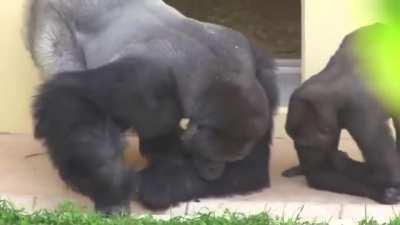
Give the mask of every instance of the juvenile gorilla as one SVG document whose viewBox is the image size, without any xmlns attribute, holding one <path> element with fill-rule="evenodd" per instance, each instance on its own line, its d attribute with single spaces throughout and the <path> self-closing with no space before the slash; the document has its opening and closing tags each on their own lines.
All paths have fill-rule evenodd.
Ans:
<svg viewBox="0 0 400 225">
<path fill-rule="evenodd" d="M 35 136 L 44 139 L 53 162 L 58 169 L 63 180 L 80 192 L 90 197 L 95 203 L 97 209 L 108 213 L 127 208 L 130 199 L 136 193 L 143 204 L 152 209 L 162 209 L 179 202 L 200 197 L 217 196 L 254 191 L 269 185 L 268 167 L 272 125 L 272 115 L 276 105 L 276 90 L 271 61 L 257 49 L 251 49 L 254 56 L 254 63 L 258 65 L 256 82 L 263 88 L 262 93 L 271 97 L 271 101 L 266 100 L 269 105 L 265 108 L 267 128 L 261 136 L 254 136 L 254 143 L 246 156 L 239 162 L 225 164 L 222 160 L 217 162 L 223 164 L 224 172 L 217 171 L 217 175 L 208 161 L 204 161 L 198 149 L 185 142 L 186 131 L 179 130 L 179 121 L 184 116 L 188 116 L 181 108 L 176 87 L 178 78 L 168 64 L 156 63 L 150 58 L 129 57 L 99 68 L 78 72 L 67 72 L 56 75 L 42 86 L 34 104 Z M 140 148 L 143 154 L 150 158 L 151 164 L 149 168 L 138 174 L 123 166 L 123 147 L 122 132 L 133 127 L 140 137 Z M 232 120 L 240 121 L 241 117 L 251 120 L 253 106 L 240 97 L 240 89 L 231 92 L 229 82 L 216 82 L 219 94 L 223 94 L 224 88 L 228 88 L 230 96 L 223 100 L 204 107 L 223 107 L 227 105 L 226 109 L 238 111 L 242 114 L 226 112 L 226 117 L 232 116 Z M 233 142 L 239 144 L 249 140 L 238 136 L 218 137 L 217 142 L 223 150 Z M 212 124 L 221 124 L 221 116 L 213 118 L 214 114 L 205 119 Z M 233 102 L 249 106 L 240 110 L 232 108 Z M 224 131 L 222 126 L 217 135 L 223 135 Z M 209 175 L 213 176 L 213 181 L 207 181 Z M 208 96 L 212 103 L 214 96 Z M 201 140 L 209 144 L 208 139 Z M 196 112 L 201 114 L 205 109 Z"/>
<path fill-rule="evenodd" d="M 299 174 L 299 169 L 304 173 L 310 186 L 319 189 L 368 197 L 382 203 L 393 204 L 400 202 L 400 155 L 388 124 L 388 119 L 393 118 L 398 131 L 399 126 L 398 120 L 388 113 L 377 100 L 364 81 L 365 72 L 360 64 L 368 55 L 357 54 L 356 42 L 361 35 L 365 36 L 373 32 L 379 32 L 385 27 L 379 23 L 358 29 L 347 36 L 324 70 L 311 78 L 295 91 L 290 101 L 289 110 L 286 127 L 288 133 L 293 139 L 302 168 L 289 170 L 284 173 L 288 176 Z M 356 162 L 349 158 L 344 152 L 338 151 L 340 133 L 342 129 L 348 130 L 362 152 L 365 162 Z M 370 39 L 370 45 L 378 44 L 376 40 Z"/>
</svg>

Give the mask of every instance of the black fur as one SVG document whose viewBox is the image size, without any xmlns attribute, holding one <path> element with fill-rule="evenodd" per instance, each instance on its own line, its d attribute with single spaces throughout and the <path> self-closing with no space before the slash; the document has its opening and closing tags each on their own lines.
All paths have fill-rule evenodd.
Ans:
<svg viewBox="0 0 400 225">
<path fill-rule="evenodd" d="M 139 179 L 135 173 L 128 168 L 124 168 L 122 162 L 124 145 L 121 133 L 134 125 L 142 138 L 150 138 L 170 132 L 179 121 L 181 117 L 177 103 L 169 81 L 168 69 L 155 65 L 151 65 L 142 60 L 136 59 L 125 60 L 98 69 L 81 72 L 72 72 L 60 74 L 53 79 L 42 85 L 33 107 L 35 122 L 35 137 L 44 139 L 53 162 L 58 169 L 63 180 L 80 192 L 94 200 L 97 209 L 108 211 L 114 209 L 116 205 L 126 206 L 137 187 Z"/>
<path fill-rule="evenodd" d="M 190 155 L 184 154 L 178 143 L 172 147 L 153 155 L 152 163 L 150 167 L 141 172 L 141 185 L 139 191 L 139 201 L 148 208 L 155 210 L 163 209 L 177 204 L 183 201 L 193 200 L 199 198 L 228 196 L 238 194 L 244 194 L 256 191 L 270 186 L 269 173 L 269 162 L 270 150 L 269 148 L 270 138 L 266 137 L 253 148 L 253 152 L 242 160 L 235 162 L 227 163 L 226 167 L 222 176 L 217 179 L 211 181 L 207 181 L 199 176 L 193 163 Z"/>
</svg>

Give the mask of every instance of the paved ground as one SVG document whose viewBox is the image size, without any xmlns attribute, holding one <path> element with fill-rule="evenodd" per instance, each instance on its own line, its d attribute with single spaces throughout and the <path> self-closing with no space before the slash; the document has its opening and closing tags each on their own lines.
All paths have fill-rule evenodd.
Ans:
<svg viewBox="0 0 400 225">
<path fill-rule="evenodd" d="M 161 212 L 153 213 L 165 217 L 181 215 L 189 215 L 207 208 L 219 212 L 227 208 L 233 210 L 246 213 L 255 213 L 267 210 L 278 216 L 294 217 L 300 213 L 301 217 L 307 219 L 322 218 L 326 220 L 330 220 L 335 224 L 351 224 L 368 216 L 372 216 L 381 220 L 387 220 L 398 211 L 400 207 L 379 205 L 367 199 L 356 197 L 313 190 L 307 187 L 303 177 L 289 179 L 281 177 L 280 173 L 285 169 L 297 163 L 291 140 L 284 133 L 282 127 L 277 127 L 274 141 L 271 172 L 272 180 L 272 188 L 246 196 L 238 196 L 230 198 L 212 199 L 203 199 L 199 202 L 191 202 L 182 204 L 175 208 Z M 85 198 L 69 190 L 60 180 L 45 154 L 44 148 L 29 135 L 6 135 L 0 135 L 0 194 L 0 195 L 13 201 L 19 206 L 24 207 L 30 211 L 46 208 L 51 209 L 58 205 L 61 201 L 68 200 L 75 201 L 84 208 L 92 209 L 91 203 Z M 341 148 L 346 150 L 355 158 L 360 158 L 356 147 L 346 134 L 342 136 Z M 134 203 L 132 207 L 135 214 L 150 213 Z M 276 120 L 284 120 L 283 116 L 279 115 Z"/>
</svg>

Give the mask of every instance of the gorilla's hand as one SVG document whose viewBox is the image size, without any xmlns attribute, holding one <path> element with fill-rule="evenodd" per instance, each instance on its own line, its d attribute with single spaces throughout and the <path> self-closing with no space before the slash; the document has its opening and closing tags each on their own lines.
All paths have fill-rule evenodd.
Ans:
<svg viewBox="0 0 400 225">
<path fill-rule="evenodd" d="M 202 157 L 197 157 L 193 158 L 194 165 L 200 176 L 204 179 L 209 181 L 218 179 L 219 178 L 223 175 L 226 163 L 208 160 Z"/>
</svg>

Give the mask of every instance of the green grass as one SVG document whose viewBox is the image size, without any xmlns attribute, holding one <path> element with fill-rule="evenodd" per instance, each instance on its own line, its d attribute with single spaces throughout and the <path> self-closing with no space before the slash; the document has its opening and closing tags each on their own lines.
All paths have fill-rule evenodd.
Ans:
<svg viewBox="0 0 400 225">
<path fill-rule="evenodd" d="M 52 211 L 42 210 L 31 214 L 27 213 L 22 209 L 18 209 L 9 202 L 4 200 L 0 200 L 0 225 L 327 225 L 330 223 L 308 222 L 300 221 L 300 216 L 290 219 L 275 218 L 268 215 L 268 213 L 262 213 L 255 215 L 245 215 L 238 213 L 226 212 L 220 216 L 213 213 L 204 213 L 189 217 L 176 217 L 169 220 L 158 219 L 151 216 L 126 216 L 104 217 L 98 214 L 81 212 L 73 203 L 64 203 L 56 210 Z M 372 219 L 367 219 L 358 223 L 358 225 L 383 225 Z M 398 218 L 385 225 L 400 225 L 400 218 Z"/>
</svg>

